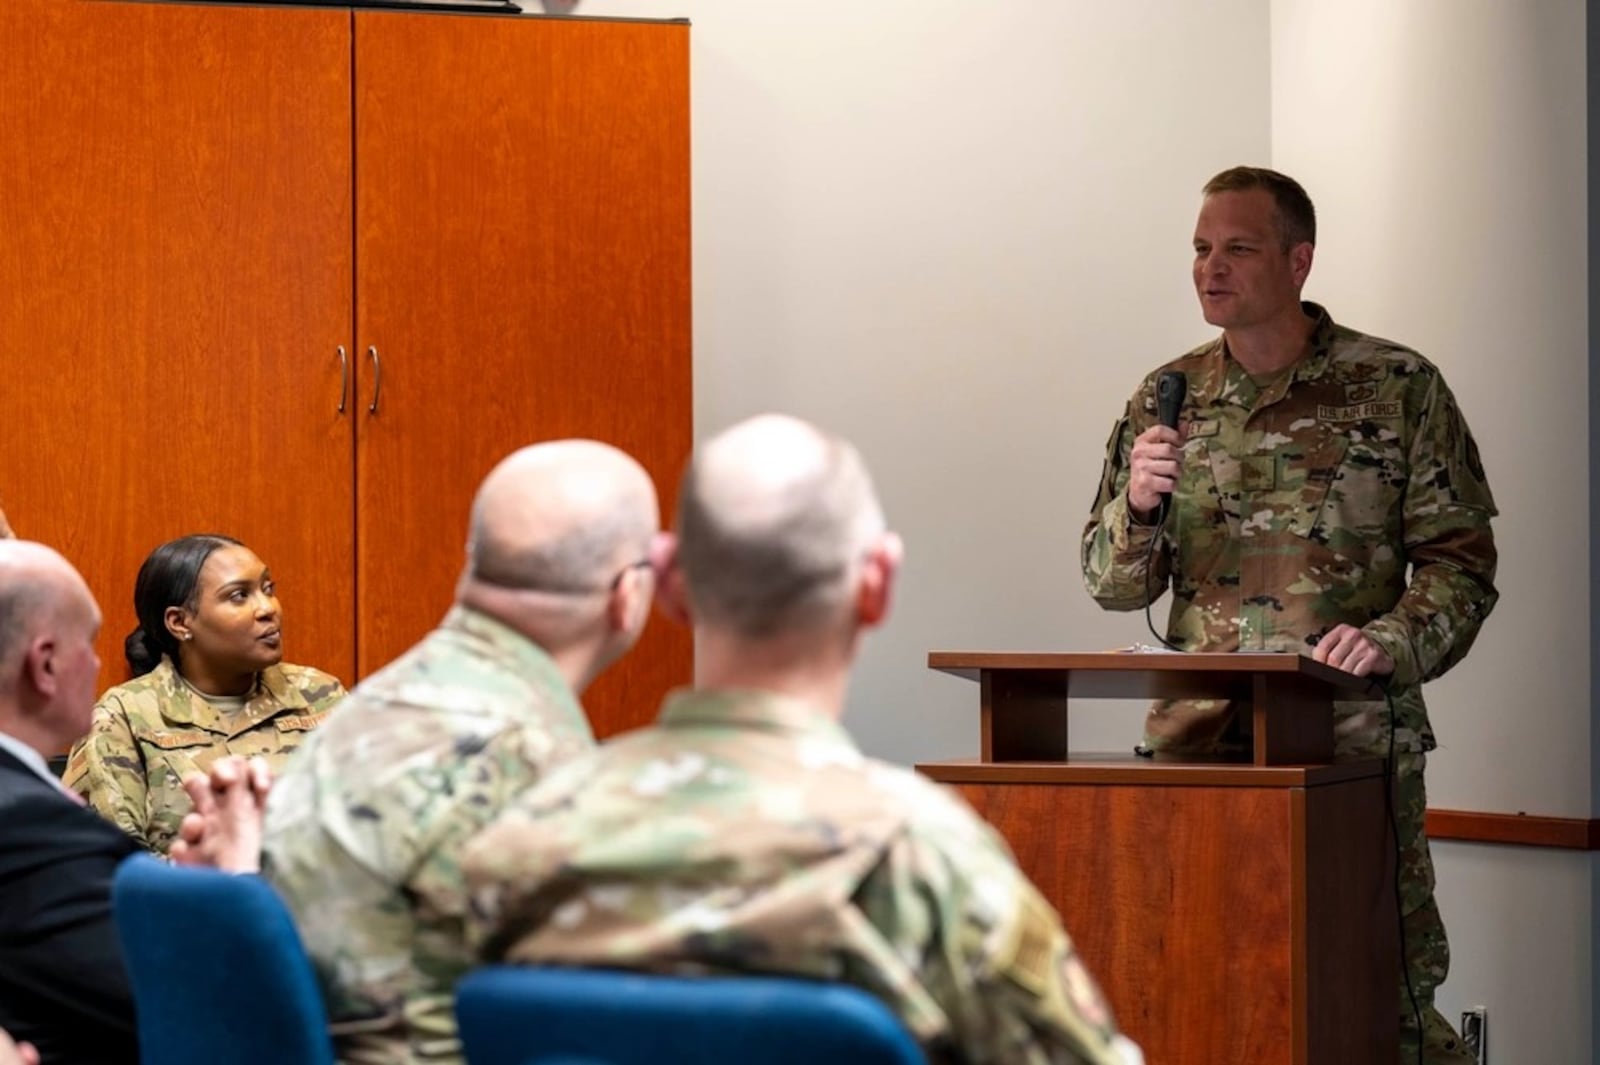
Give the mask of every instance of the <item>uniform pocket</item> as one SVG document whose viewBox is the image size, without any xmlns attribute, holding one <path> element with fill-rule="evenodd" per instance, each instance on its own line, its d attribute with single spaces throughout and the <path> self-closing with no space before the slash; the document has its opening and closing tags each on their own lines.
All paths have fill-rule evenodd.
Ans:
<svg viewBox="0 0 1600 1065">
<path fill-rule="evenodd" d="M 163 853 L 176 835 L 181 818 L 191 809 L 191 801 L 182 787 L 182 779 L 191 772 L 205 771 L 224 749 L 222 737 L 201 729 L 150 729 L 137 735 L 146 766 L 147 812 L 146 839 Z"/>
<path fill-rule="evenodd" d="M 1237 456 L 1214 452 L 1210 461 L 1219 481 L 1226 485 L 1228 477 L 1236 487 L 1234 499 L 1241 536 L 1248 538 L 1289 534 L 1301 538 L 1313 537 L 1331 485 L 1337 478 L 1348 440 L 1320 424 L 1308 427 L 1295 426 L 1290 433 L 1265 428 L 1249 435 L 1256 449 Z M 1224 502 L 1229 497 L 1224 487 Z"/>
<path fill-rule="evenodd" d="M 1320 425 L 1317 433 L 1301 448 L 1284 450 L 1276 456 L 1277 468 L 1275 472 L 1284 509 L 1285 525 L 1294 535 L 1323 542 L 1324 514 L 1334 486 L 1339 480 L 1348 457 L 1349 437 Z"/>
<path fill-rule="evenodd" d="M 1399 503 L 1403 495 L 1407 477 L 1404 456 L 1398 445 L 1366 438 L 1347 439 L 1347 446 L 1335 476 L 1328 487 L 1316 521 L 1317 539 L 1336 548 L 1341 540 L 1366 541 L 1376 536 L 1398 536 Z"/>
<path fill-rule="evenodd" d="M 137 738 L 146 748 L 147 784 L 151 794 L 151 809 L 158 809 L 165 803 L 176 802 L 186 810 L 190 802 L 181 786 L 182 778 L 190 772 L 205 770 L 221 751 L 225 741 L 221 737 L 202 730 L 186 729 L 150 730 Z"/>
</svg>

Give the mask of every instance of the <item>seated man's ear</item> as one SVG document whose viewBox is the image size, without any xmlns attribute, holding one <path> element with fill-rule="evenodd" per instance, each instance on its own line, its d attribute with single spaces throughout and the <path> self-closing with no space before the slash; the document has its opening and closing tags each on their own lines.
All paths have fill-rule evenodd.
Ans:
<svg viewBox="0 0 1600 1065">
<path fill-rule="evenodd" d="M 678 564 L 678 540 L 672 532 L 660 532 L 652 540 L 649 551 L 649 557 L 656 581 L 655 604 L 662 615 L 679 624 L 693 625 L 686 585 L 682 571 Z"/>
<path fill-rule="evenodd" d="M 642 632 L 649 618 L 650 608 L 656 585 L 654 562 L 647 556 L 645 563 L 630 565 L 619 573 L 611 590 L 608 607 L 609 622 L 614 631 L 630 633 L 635 639 Z"/>
<path fill-rule="evenodd" d="M 47 697 L 55 695 L 59 687 L 56 657 L 57 646 L 53 636 L 42 634 L 34 637 L 24 653 L 23 668 L 24 677 L 39 694 Z"/>
<path fill-rule="evenodd" d="M 873 627 L 882 624 L 890 612 L 894 586 L 904 555 L 903 542 L 897 533 L 884 532 L 867 551 L 862 566 L 857 588 L 857 619 L 864 627 Z"/>
</svg>

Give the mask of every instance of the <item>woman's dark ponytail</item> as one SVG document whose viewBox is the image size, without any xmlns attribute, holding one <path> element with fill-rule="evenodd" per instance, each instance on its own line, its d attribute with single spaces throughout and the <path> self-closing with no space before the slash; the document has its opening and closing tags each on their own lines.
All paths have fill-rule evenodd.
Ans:
<svg viewBox="0 0 1600 1065">
<path fill-rule="evenodd" d="M 134 629 L 124 640 L 124 653 L 133 676 L 141 676 L 155 669 L 159 663 L 163 653 L 159 650 L 151 647 L 142 627 Z"/>
</svg>

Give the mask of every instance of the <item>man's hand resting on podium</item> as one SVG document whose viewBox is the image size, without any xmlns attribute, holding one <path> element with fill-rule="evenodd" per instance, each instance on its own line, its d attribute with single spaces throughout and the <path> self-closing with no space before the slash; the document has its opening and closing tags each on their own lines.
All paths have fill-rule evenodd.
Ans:
<svg viewBox="0 0 1600 1065">
<path fill-rule="evenodd" d="M 1383 649 L 1360 629 L 1348 624 L 1340 624 L 1324 635 L 1313 648 L 1312 659 L 1357 676 L 1387 676 L 1394 671 L 1395 663 Z"/>
</svg>

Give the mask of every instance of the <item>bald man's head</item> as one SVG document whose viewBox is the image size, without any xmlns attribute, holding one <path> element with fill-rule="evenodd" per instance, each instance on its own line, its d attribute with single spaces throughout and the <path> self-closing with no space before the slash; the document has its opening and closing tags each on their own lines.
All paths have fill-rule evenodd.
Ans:
<svg viewBox="0 0 1600 1065">
<path fill-rule="evenodd" d="M 92 597 L 77 571 L 57 552 L 41 544 L 13 539 L 0 542 L 0 665 L 6 668 L 0 682 L 4 686 L 13 671 L 13 661 L 26 645 L 30 633 L 65 609 L 83 609 L 86 600 L 92 610 Z"/>
<path fill-rule="evenodd" d="M 751 640 L 826 628 L 841 622 L 851 609 L 856 566 L 885 531 L 884 517 L 865 464 L 852 446 L 794 418 L 765 414 L 736 425 L 703 445 L 692 462 L 680 495 L 677 557 L 696 619 Z"/>
<path fill-rule="evenodd" d="M 496 588 L 542 592 L 579 594 L 604 590 L 620 568 L 644 557 L 660 519 L 655 489 L 646 471 L 629 455 L 609 445 L 587 440 L 568 440 L 535 445 L 519 450 L 498 464 L 481 485 L 474 503 L 468 549 L 468 578 Z"/>
<path fill-rule="evenodd" d="M 51 745 L 70 743 L 87 731 L 96 692 L 99 664 L 93 645 L 100 629 L 100 613 L 83 579 L 68 562 L 49 547 L 26 541 L 0 540 L 0 714 L 4 719 L 0 726 L 13 733 L 27 729 L 23 740 Z"/>
</svg>

